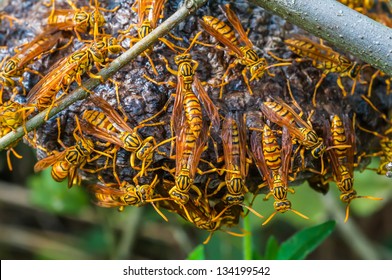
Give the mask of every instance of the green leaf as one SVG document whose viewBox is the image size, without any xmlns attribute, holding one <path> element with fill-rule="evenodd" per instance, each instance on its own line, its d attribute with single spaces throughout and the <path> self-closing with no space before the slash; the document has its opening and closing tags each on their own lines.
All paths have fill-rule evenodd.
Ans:
<svg viewBox="0 0 392 280">
<path fill-rule="evenodd" d="M 277 257 L 277 259 L 282 260 L 300 260 L 305 259 L 307 255 L 320 245 L 332 232 L 335 226 L 335 221 L 329 221 L 317 226 L 305 229 L 297 233 L 287 240 L 281 244 Z"/>
<path fill-rule="evenodd" d="M 277 258 L 278 253 L 279 249 L 279 245 L 277 240 L 274 236 L 270 236 L 268 240 L 267 241 L 265 253 L 264 259 L 269 260 L 276 260 Z"/>
<path fill-rule="evenodd" d="M 31 190 L 31 196 L 30 198 L 33 204 L 46 210 L 49 212 L 60 214 L 78 214 L 88 203 L 88 197 L 84 190 L 75 186 L 71 189 L 68 189 L 66 181 L 59 183 L 54 181 L 51 175 L 51 169 L 49 168 L 39 174 L 29 177 L 27 184 Z"/>
<path fill-rule="evenodd" d="M 205 260 L 205 254 L 204 245 L 199 245 L 188 255 L 187 260 Z"/>
</svg>

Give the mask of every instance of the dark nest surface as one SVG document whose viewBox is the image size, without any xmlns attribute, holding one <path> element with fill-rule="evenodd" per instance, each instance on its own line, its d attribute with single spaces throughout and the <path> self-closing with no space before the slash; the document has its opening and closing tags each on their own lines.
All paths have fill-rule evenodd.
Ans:
<svg viewBox="0 0 392 280">
<path fill-rule="evenodd" d="M 344 98 L 337 84 L 337 74 L 329 74 L 321 85 L 317 93 L 317 106 L 313 106 L 311 101 L 314 88 L 323 72 L 313 67 L 311 62 L 294 62 L 289 66 L 270 68 L 271 75 L 265 74 L 261 79 L 250 82 L 254 95 L 249 94 L 241 74 L 244 66 L 236 65 L 229 74 L 223 93 L 223 99 L 219 98 L 221 78 L 227 68 L 235 59 L 229 52 L 216 48 L 195 44 L 190 52 L 199 65 L 197 75 L 214 104 L 218 107 L 220 115 L 224 117 L 231 111 L 246 115 L 247 146 L 250 147 L 251 128 L 262 128 L 265 120 L 259 106 L 264 102 L 281 99 L 298 112 L 288 91 L 287 82 L 289 82 L 294 98 L 302 110 L 304 121 L 311 114 L 310 121 L 316 133 L 321 137 L 325 134 L 325 121 L 335 114 L 342 116 L 346 114 L 358 124 L 367 129 L 382 134 L 390 125 L 381 118 L 379 113 L 370 107 L 361 97 L 368 89 L 367 83 L 357 83 L 354 94 Z M 94 94 L 104 98 L 116 110 L 120 107 L 126 112 L 129 126 L 133 127 L 145 119 L 155 115 L 162 109 L 176 89 L 168 85 L 158 85 L 146 79 L 146 75 L 159 82 L 177 82 L 177 77 L 168 72 L 162 57 L 166 58 L 173 69 L 178 69 L 173 60 L 176 53 L 159 41 L 154 47 L 151 57 L 159 75 L 153 73 L 149 60 L 144 56 L 140 56 L 116 73 L 112 79 L 118 84 L 120 104 L 116 101 L 116 91 L 113 81 L 99 86 L 94 90 Z M 267 53 L 268 51 L 282 58 L 298 58 L 284 45 L 284 40 L 296 34 L 310 35 L 282 19 L 244 1 L 231 1 L 231 9 L 236 12 L 255 47 L 258 56 L 266 58 L 269 64 L 279 63 Z M 12 52 L 15 47 L 30 41 L 41 32 L 50 11 L 41 1 L 9 1 L 3 11 L 21 20 L 11 27 L 5 21 L 0 27 L 0 45 L 7 46 L 1 53 L 3 57 Z M 74 145 L 75 116 L 81 119 L 84 111 L 92 109 L 100 110 L 95 104 L 88 100 L 79 101 L 49 120 L 35 132 L 38 160 L 47 157 L 47 151 L 59 150 L 63 149 L 58 142 L 58 118 L 61 126 L 61 139 L 67 147 Z M 169 36 L 165 38 L 184 48 L 188 47 L 192 39 L 201 29 L 198 19 L 207 14 L 228 22 L 219 7 L 228 1 L 210 1 L 206 5 L 190 16 L 176 28 L 170 33 L 183 41 L 178 41 Z M 134 1 L 99 1 L 100 6 L 109 9 L 119 6 L 117 12 L 103 12 L 106 20 L 104 27 L 106 33 L 118 38 L 119 31 L 127 29 L 130 24 L 136 23 L 137 15 L 130 9 Z M 321 177 L 308 169 L 321 170 L 321 159 L 315 159 L 307 149 L 305 155 L 305 169 L 301 168 L 302 162 L 299 152 L 294 156 L 292 170 L 301 169 L 290 184 L 294 186 L 308 180 L 317 188 Z M 173 110 L 173 101 L 166 110 L 154 119 L 154 122 L 164 122 L 164 125 L 145 127 L 138 130 L 143 139 L 151 135 L 158 143 L 172 137 L 170 121 Z M 223 168 L 223 162 L 217 162 L 217 158 L 223 156 L 221 133 L 222 126 L 215 131 L 211 130 L 207 148 L 202 155 L 202 159 L 219 168 Z M 380 111 L 387 115 L 392 107 L 392 95 L 386 95 L 385 77 L 377 77 L 374 81 L 371 100 Z M 75 39 L 69 48 L 45 56 L 30 67 L 45 75 L 55 62 L 80 48 L 83 43 Z M 355 132 L 356 144 L 356 155 L 370 154 L 380 150 L 378 137 L 356 128 Z M 129 163 L 130 153 L 120 148 L 117 154 L 115 164 L 117 173 L 121 181 L 131 181 L 138 171 L 131 168 Z M 173 174 L 158 168 L 139 179 L 139 184 L 150 184 L 156 175 L 160 178 L 155 192 L 166 197 L 168 189 L 163 182 L 174 181 Z M 208 193 L 212 193 L 225 177 L 213 172 L 205 175 L 196 174 L 195 184 L 203 193 L 208 180 Z M 79 170 L 83 185 L 87 185 L 96 182 L 99 174 L 102 180 L 107 183 L 114 183 L 113 168 L 111 163 L 108 168 L 94 174 Z M 175 162 L 170 156 L 170 142 L 158 148 L 168 156 L 156 153 L 151 167 L 160 167 L 175 168 Z M 246 181 L 246 185 L 251 193 L 259 193 L 257 186 L 264 181 L 254 163 L 251 163 Z M 164 20 L 178 9 L 180 1 L 168 1 L 164 8 Z M 40 78 L 27 72 L 24 76 L 23 84 L 28 92 Z M 107 159 L 103 157 L 84 166 L 87 169 L 99 169 L 105 166 Z M 365 82 L 369 82 L 375 71 L 371 66 L 362 70 L 361 77 Z M 219 43 L 204 31 L 198 40 L 205 43 L 215 44 Z M 217 203 L 225 193 L 224 188 L 210 199 L 211 205 Z M 362 161 L 358 163 L 358 168 L 363 170 L 370 161 L 370 157 L 362 157 Z M 343 84 L 349 92 L 354 81 L 343 76 Z M 56 9 L 68 8 L 65 1 L 56 1 Z M 198 167 L 205 172 L 212 167 L 202 161 Z M 64 32 L 63 45 L 72 37 L 72 32 Z M 327 178 L 331 173 L 326 156 L 324 158 Z M 125 39 L 121 44 L 125 49 L 129 48 L 129 40 Z M 90 4 L 85 1 L 76 1 L 79 7 Z M 271 128 L 280 132 L 280 127 L 271 123 Z M 161 205 L 175 211 L 180 211 L 174 206 Z M 11 96 L 5 88 L 4 100 Z M 100 140 L 89 135 L 84 135 L 96 142 Z M 130 35 L 137 36 L 136 30 L 132 29 Z M 194 199 L 197 195 L 191 189 L 190 194 Z M 347 56 L 354 61 L 361 62 L 358 58 Z M 69 90 L 78 87 L 75 82 Z M 90 40 L 92 36 L 82 35 Z"/>
</svg>

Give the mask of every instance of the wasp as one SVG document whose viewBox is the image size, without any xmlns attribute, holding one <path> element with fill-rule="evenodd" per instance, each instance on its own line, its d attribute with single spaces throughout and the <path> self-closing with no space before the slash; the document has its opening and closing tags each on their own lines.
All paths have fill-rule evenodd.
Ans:
<svg viewBox="0 0 392 280">
<path fill-rule="evenodd" d="M 24 101 L 25 103 L 24 97 L 20 96 L 16 96 L 15 100 L 10 100 L 0 104 L 0 138 L 12 131 L 13 131 L 18 127 L 23 124 L 26 117 L 24 113 L 25 108 L 24 107 Z M 7 148 L 7 163 L 10 171 L 13 170 L 10 157 L 11 152 L 16 158 L 20 159 L 23 157 L 17 153 L 13 148 L 17 145 L 19 141 L 17 141 Z M 34 147 L 34 143 L 30 143 L 33 147 Z M 25 139 L 29 142 L 28 138 Z M 25 131 L 25 132 L 27 136 L 27 131 Z"/>
<path fill-rule="evenodd" d="M 165 0 L 138 0 L 133 3 L 132 9 L 137 15 L 137 24 L 131 24 L 128 29 L 124 31 L 120 31 L 120 33 L 127 34 L 132 28 L 136 27 L 137 33 L 138 38 L 132 37 L 125 35 L 124 38 L 130 38 L 130 44 L 136 43 L 148 35 L 157 27 L 159 19 L 163 17 L 164 6 Z M 153 45 L 143 52 L 143 55 L 148 58 L 149 61 L 155 75 L 158 75 L 156 68 L 150 55 L 153 49 Z M 159 38 L 159 40 L 174 51 L 176 51 L 176 48 L 183 49 L 175 45 L 164 38 Z M 173 37 L 178 40 L 182 40 L 183 39 L 175 37 L 169 33 Z"/>
<path fill-rule="evenodd" d="M 225 171 L 225 182 L 222 183 L 227 186 L 227 191 L 222 200 L 229 205 L 240 204 L 244 201 L 244 194 L 248 191 L 245 182 L 248 170 L 248 162 L 246 156 L 246 131 L 242 116 L 238 115 L 235 117 L 229 114 L 225 119 L 222 125 L 222 134 L 221 136 L 224 153 Z"/>
<path fill-rule="evenodd" d="M 117 7 L 112 10 L 107 10 L 102 8 L 98 6 L 97 0 L 95 0 L 95 9 L 90 8 L 93 6 L 90 0 L 90 7 L 85 7 L 77 8 L 72 1 L 68 0 L 66 1 L 72 9 L 55 9 L 55 0 L 51 0 L 52 10 L 48 18 L 48 26 L 56 28 L 58 30 L 74 31 L 79 41 L 83 41 L 79 33 L 87 33 L 93 30 L 94 34 L 94 39 L 98 34 L 98 29 L 105 24 L 105 19 L 103 15 L 98 11 L 101 10 L 108 12 L 113 12 L 119 8 Z"/>
<path fill-rule="evenodd" d="M 113 38 L 104 37 L 102 41 L 95 42 L 88 46 L 83 47 L 82 49 L 75 52 L 68 57 L 64 58 L 58 62 L 50 69 L 48 74 L 37 83 L 30 91 L 27 96 L 27 106 L 32 105 L 40 111 L 53 106 L 55 101 L 55 96 L 60 89 L 66 90 L 70 85 L 75 80 L 80 86 L 82 82 L 81 77 L 85 72 L 91 77 L 100 79 L 101 77 L 89 72 L 95 63 L 99 64 L 104 62 L 108 52 L 119 49 L 113 45 L 118 41 Z"/>
<path fill-rule="evenodd" d="M 168 221 L 166 217 L 153 202 L 163 200 L 159 198 L 154 198 L 154 192 L 155 188 L 159 182 L 157 174 L 153 181 L 149 184 L 139 185 L 140 184 L 133 185 L 126 181 L 122 181 L 120 185 L 116 183 L 111 184 L 105 183 L 100 182 L 94 185 L 89 186 L 90 191 L 94 194 L 95 200 L 95 204 L 101 207 L 111 208 L 115 207 L 119 207 L 118 211 L 122 212 L 126 206 L 134 206 L 139 207 L 143 206 L 147 203 L 150 203 L 161 217 L 166 221 Z"/>
<path fill-rule="evenodd" d="M 281 63 L 269 66 L 265 58 L 260 58 L 258 54 L 254 50 L 253 44 L 248 37 L 237 15 L 230 9 L 230 5 L 226 4 L 222 10 L 226 17 L 234 28 L 234 30 L 224 22 L 211 16 L 203 16 L 203 20 L 199 20 L 202 27 L 212 36 L 225 46 L 235 55 L 236 59 L 234 62 L 229 65 L 225 73 L 223 74 L 222 79 L 223 83 L 220 92 L 220 98 L 222 98 L 224 82 L 230 70 L 238 64 L 244 65 L 245 67 L 242 72 L 243 78 L 248 88 L 249 94 L 254 94 L 250 86 L 249 82 L 255 79 L 260 79 L 266 71 L 269 75 L 268 68 L 278 66 L 290 65 L 287 63 Z M 244 45 L 240 45 L 234 31 L 235 29 L 239 35 L 240 40 Z M 251 77 L 249 80 L 247 76 L 247 71 L 250 72 Z"/>
<path fill-rule="evenodd" d="M 209 197 L 219 192 L 223 186 L 227 186 L 227 192 L 222 199 L 226 204 L 231 205 L 241 204 L 244 200 L 244 194 L 248 191 L 245 182 L 248 170 L 248 163 L 246 156 L 246 132 L 242 117 L 239 112 L 235 114 L 230 112 L 225 118 L 222 125 L 222 131 L 221 136 L 224 154 L 224 163 L 225 163 L 223 171 L 225 172 L 225 181 L 219 184 L 214 193 L 209 195 Z"/>
<path fill-rule="evenodd" d="M 227 192 L 223 195 L 222 200 L 225 204 L 230 206 L 239 205 L 244 207 L 262 219 L 262 216 L 249 206 L 243 204 L 245 195 L 248 191 L 245 182 L 248 171 L 248 166 L 251 161 L 246 156 L 247 151 L 246 140 L 246 130 L 242 114 L 236 112 L 235 114 L 230 112 L 226 116 L 222 126 L 222 131 L 221 136 L 224 154 L 224 167 L 220 172 L 217 168 L 216 172 L 221 175 L 225 172 L 225 181 L 220 183 L 214 191 L 213 193 L 208 195 L 209 198 L 217 193 L 226 185 Z M 212 169 L 208 173 L 213 171 L 216 169 Z"/>
<path fill-rule="evenodd" d="M 353 187 L 353 174 L 354 162 L 355 140 L 355 134 L 352 127 L 352 124 L 347 115 L 343 115 L 343 119 L 336 115 L 331 116 L 331 125 L 329 121 L 325 121 L 325 136 L 327 147 L 336 146 L 336 143 L 344 143 L 352 147 L 340 149 L 338 148 L 328 148 L 327 151 L 332 168 L 333 178 L 336 183 L 338 188 L 341 193 L 340 198 L 342 202 L 347 203 L 345 222 L 348 220 L 349 214 L 349 205 L 353 199 L 364 198 L 375 200 L 379 200 L 382 198 L 378 198 L 369 196 L 359 196 Z"/>
<path fill-rule="evenodd" d="M 295 140 L 297 142 L 304 147 L 311 150 L 311 153 L 314 158 L 318 158 L 323 155 L 325 150 L 325 146 L 322 138 L 318 136 L 312 127 L 310 122 L 306 122 L 288 105 L 281 99 L 278 99 L 274 101 L 266 101 L 261 104 L 261 110 L 266 117 L 266 118 L 282 127 L 285 126 Z M 303 154 L 302 157 L 303 160 Z"/>
<path fill-rule="evenodd" d="M 360 71 L 364 66 L 356 62 L 351 61 L 350 59 L 335 51 L 331 48 L 322 44 L 317 43 L 303 36 L 296 36 L 285 40 L 285 43 L 292 52 L 305 59 L 307 58 L 312 60 L 312 65 L 318 69 L 322 70 L 323 72 L 315 87 L 312 99 L 313 106 L 316 106 L 316 93 L 322 82 L 329 73 L 338 73 L 337 84 L 342 91 L 344 97 L 348 95 L 342 83 L 341 78 L 346 76 L 350 78 L 354 81 L 351 92 L 353 94 Z"/>
<path fill-rule="evenodd" d="M 255 163 L 260 173 L 265 179 L 270 190 L 264 200 L 268 200 L 269 196 L 273 196 L 275 200 L 274 205 L 275 210 L 263 224 L 264 225 L 268 223 L 278 212 L 283 213 L 287 211 L 291 211 L 303 218 L 308 220 L 308 217 L 293 209 L 291 203 L 287 198 L 288 192 L 293 193 L 295 192 L 293 188 L 290 188 L 288 184 L 292 151 L 293 146 L 288 128 L 283 125 L 282 132 L 282 142 L 280 155 L 281 159 L 281 167 L 277 170 L 271 169 L 267 163 L 269 161 L 273 160 L 275 156 L 275 153 L 269 153 L 268 148 L 264 148 L 265 143 L 260 139 L 260 135 L 255 131 L 252 132 L 251 141 L 251 148 Z M 259 185 L 259 189 L 265 186 L 265 184 Z M 267 127 L 267 124 L 263 125 Z"/>
<path fill-rule="evenodd" d="M 392 136 L 388 136 L 392 134 L 392 127 L 388 128 L 384 133 L 380 133 L 366 129 L 357 124 L 358 128 L 368 133 L 370 133 L 379 138 L 380 138 L 380 143 L 381 149 L 382 150 L 372 154 L 366 155 L 367 157 L 378 156 L 380 157 L 380 164 L 376 172 L 381 175 L 386 175 L 391 178 L 391 172 L 390 168 L 392 160 Z M 376 107 L 369 99 L 364 96 L 361 96 L 375 111 L 379 113 L 384 120 L 392 126 L 392 121 L 387 118 L 385 114 L 384 114 L 379 110 Z"/>
<path fill-rule="evenodd" d="M 113 108 L 108 102 L 99 96 L 94 95 L 89 98 L 103 111 L 88 110 L 83 113 L 83 119 L 90 125 L 83 125 L 84 131 L 98 138 L 122 148 L 131 153 L 130 162 L 131 167 L 135 169 L 141 169 L 140 174 L 143 176 L 153 161 L 154 150 L 159 146 L 164 144 L 172 140 L 171 138 L 163 141 L 157 145 L 155 138 L 151 136 L 144 139 L 136 132 L 140 127 L 161 125 L 162 123 L 147 124 L 142 123 L 133 130 L 126 122 Z M 140 168 L 136 166 L 136 158 L 142 162 L 142 167 Z M 112 161 L 115 165 L 115 160 Z"/>
<path fill-rule="evenodd" d="M 198 228 L 210 232 L 209 236 L 206 239 L 202 244 L 207 244 L 210 240 L 214 232 L 220 230 L 234 236 L 242 237 L 246 234 L 234 232 L 221 228 L 224 226 L 232 227 L 239 223 L 239 218 L 243 211 L 241 205 L 232 205 L 228 206 L 222 201 L 218 202 L 214 207 L 211 207 L 206 195 L 204 195 L 202 199 L 197 201 L 197 202 L 190 198 L 186 205 L 186 209 L 184 205 L 175 203 L 165 204 L 164 207 L 170 211 L 178 214 L 186 221 L 190 222 Z"/>
<path fill-rule="evenodd" d="M 52 28 L 51 29 L 47 28 L 44 32 L 37 36 L 34 40 L 27 44 L 12 57 L 4 61 L 3 60 L 4 65 L 1 70 L 0 75 L 0 82 L 2 86 L 13 87 L 15 86 L 14 78 L 20 78 L 20 85 L 22 81 L 22 76 L 25 71 L 27 71 L 37 75 L 42 76 L 40 73 L 27 67 L 32 61 L 45 54 L 51 53 L 57 49 L 52 49 L 61 38 L 62 36 L 61 32 L 57 30 Z M 69 43 L 60 48 L 61 49 L 67 47 Z M 2 93 L 3 89 L 2 87 L 0 97 L 2 101 Z M 22 87 L 24 91 L 24 87 L 22 86 Z M 16 91 L 16 88 L 13 90 Z"/>
<path fill-rule="evenodd" d="M 196 172 L 203 175 L 203 172 L 197 168 L 202 154 L 206 146 L 207 138 L 208 134 L 206 125 L 203 125 L 202 130 L 198 138 L 195 136 L 187 122 L 183 122 L 182 128 L 176 136 L 176 153 L 175 158 L 176 162 L 175 173 L 175 184 L 169 191 L 170 196 L 177 204 L 183 205 L 187 203 L 189 199 L 189 190 L 193 189 L 201 198 L 202 194 L 198 188 L 193 184 Z M 166 168 L 163 169 L 172 173 L 173 171 Z"/>
<path fill-rule="evenodd" d="M 20 159 L 23 157 L 17 153 L 14 148 L 18 143 L 20 141 L 16 141 L 11 145 L 6 148 L 7 150 L 6 157 L 7 155 L 7 164 L 10 171 L 14 170 L 13 169 L 11 159 L 11 152 L 16 158 Z M 0 138 L 12 131 L 12 129 L 8 127 L 3 127 L 1 123 L 0 126 Z"/>
<path fill-rule="evenodd" d="M 132 44 L 139 41 L 148 35 L 151 31 L 157 27 L 157 23 L 163 12 L 163 8 L 165 0 L 138 0 L 133 3 L 132 9 L 138 15 L 136 24 L 131 24 L 127 30 L 120 32 L 124 34 L 129 32 L 132 28 L 136 26 L 138 35 L 138 38 L 131 38 L 130 43 Z M 143 52 L 143 55 L 147 57 L 151 65 L 153 70 L 156 75 L 158 74 L 155 68 L 154 64 L 150 56 L 153 46 Z M 163 38 L 159 39 L 165 41 Z"/>
<path fill-rule="evenodd" d="M 191 217 L 190 221 L 197 227 L 201 229 L 209 231 L 210 233 L 209 235 L 203 243 L 203 244 L 207 244 L 211 239 L 213 234 L 218 230 L 225 232 L 233 236 L 242 237 L 246 235 L 246 232 L 239 233 L 228 230 L 222 227 L 232 227 L 239 224 L 239 218 L 243 211 L 242 207 L 239 205 L 233 205 L 227 206 L 223 201 L 219 202 L 213 207 L 211 207 L 207 199 L 203 199 L 197 206 L 191 201 L 188 203 L 187 208 Z M 184 219 L 187 216 L 183 216 Z"/>
<path fill-rule="evenodd" d="M 184 53 L 175 56 L 174 61 L 178 66 L 178 70 L 177 71 L 171 68 L 166 58 L 162 57 L 166 64 L 167 70 L 172 74 L 177 76 L 177 81 L 175 98 L 172 116 L 171 119 L 171 127 L 175 129 L 176 134 L 178 134 L 182 128 L 182 124 L 179 120 L 183 120 L 182 116 L 185 115 L 186 122 L 189 124 L 190 129 L 196 138 L 200 136 L 203 124 L 202 104 L 211 122 L 211 126 L 215 129 L 218 129 L 220 125 L 218 110 L 206 92 L 196 74 L 196 70 L 199 64 L 196 60 L 193 60 L 191 54 L 187 52 L 191 49 L 197 38 L 202 33 L 199 32 L 194 39 L 188 48 Z M 144 76 L 150 81 L 157 84 L 163 84 L 153 80 L 147 76 Z M 170 98 L 162 111 L 167 107 L 167 104 L 171 101 Z M 162 82 L 165 84 L 168 82 Z"/>
<path fill-rule="evenodd" d="M 55 151 L 52 155 L 42 159 L 35 164 L 34 171 L 38 172 L 43 170 L 50 166 L 52 166 L 51 174 L 53 179 L 58 182 L 60 182 L 68 178 L 68 188 L 71 188 L 77 178 L 77 173 L 78 169 L 82 169 L 84 165 L 97 159 L 102 156 L 112 157 L 108 154 L 94 149 L 94 143 L 90 140 L 77 135 L 76 131 L 82 132 L 78 118 L 75 118 L 76 123 L 76 127 L 73 133 L 76 142 L 75 145 L 68 147 L 65 146 L 60 139 L 61 130 L 60 119 L 57 119 L 58 131 L 58 142 L 63 146 L 64 150 L 60 152 Z M 94 174 L 100 170 L 93 170 L 83 169 Z M 97 153 L 95 157 L 90 157 L 93 152 Z"/>
</svg>

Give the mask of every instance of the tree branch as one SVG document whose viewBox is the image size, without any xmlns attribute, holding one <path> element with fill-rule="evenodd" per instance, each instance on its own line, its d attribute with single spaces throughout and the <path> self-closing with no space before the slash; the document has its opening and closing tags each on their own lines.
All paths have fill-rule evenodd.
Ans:
<svg viewBox="0 0 392 280">
<path fill-rule="evenodd" d="M 155 29 L 147 36 L 138 42 L 132 47 L 112 62 L 107 68 L 103 69 L 97 74 L 105 81 L 154 43 L 160 38 L 169 33 L 172 29 L 200 7 L 205 4 L 208 0 L 185 0 L 184 5 L 180 8 L 171 16 Z M 65 109 L 72 104 L 79 100 L 85 99 L 88 95 L 88 93 L 85 89 L 91 91 L 102 82 L 98 79 L 89 79 L 81 86 L 57 102 L 57 106 L 51 109 L 50 114 L 47 113 L 48 109 L 41 112 L 26 122 L 25 126 L 28 132 L 33 130 L 44 123 L 46 115 L 51 117 Z M 14 142 L 26 135 L 22 126 L 0 138 L 0 150 L 4 150 Z"/>
<path fill-rule="evenodd" d="M 385 26 L 351 9 L 337 1 L 331 0 L 250 0 L 254 3 L 317 36 L 329 42 L 338 48 L 348 52 L 366 62 L 392 76 L 392 30 Z"/>
</svg>

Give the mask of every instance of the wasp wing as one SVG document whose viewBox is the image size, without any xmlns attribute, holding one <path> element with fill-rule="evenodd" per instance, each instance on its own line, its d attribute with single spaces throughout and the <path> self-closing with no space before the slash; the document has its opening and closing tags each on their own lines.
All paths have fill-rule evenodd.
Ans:
<svg viewBox="0 0 392 280">
<path fill-rule="evenodd" d="M 248 37 L 247 34 L 244 29 L 239 18 L 237 16 L 230 8 L 230 4 L 226 4 L 222 10 L 224 11 L 225 15 L 236 31 L 239 33 L 240 37 L 240 38 L 245 44 L 248 48 L 253 48 L 253 44 Z"/>
<path fill-rule="evenodd" d="M 157 23 L 163 11 L 163 6 L 166 0 L 155 0 L 154 3 L 151 22 L 151 26 L 154 30 L 155 27 L 156 29 Z"/>
<path fill-rule="evenodd" d="M 54 151 L 54 154 L 51 155 L 38 161 L 35 165 L 34 168 L 34 172 L 38 172 L 43 170 L 57 162 L 64 159 L 66 152 L 66 150 L 64 150 L 60 152 Z"/>
<path fill-rule="evenodd" d="M 211 122 L 211 125 L 216 133 L 219 129 L 220 125 L 220 120 L 218 110 L 217 108 L 204 89 L 204 88 L 197 76 L 195 74 L 194 79 L 194 81 L 193 86 L 195 90 L 194 91 L 197 95 L 197 96 L 203 105 Z"/>
<path fill-rule="evenodd" d="M 97 106 L 102 109 L 102 110 L 115 128 L 122 132 L 128 132 L 133 133 L 134 131 L 119 114 L 106 100 L 97 95 L 90 95 L 90 100 Z"/>
<path fill-rule="evenodd" d="M 33 104 L 41 98 L 47 98 L 49 93 L 52 97 L 58 92 L 50 92 L 56 89 L 60 85 L 61 85 L 64 78 L 70 71 L 74 69 L 78 66 L 77 62 L 72 63 L 68 63 L 68 57 L 65 57 L 54 65 L 49 71 L 47 75 L 40 80 L 30 91 L 27 96 L 26 104 Z"/>
<path fill-rule="evenodd" d="M 251 146 L 252 156 L 259 171 L 259 172 L 263 178 L 267 181 L 269 187 L 270 189 L 273 184 L 273 180 L 271 176 L 271 173 L 265 161 L 265 158 L 263 153 L 262 142 L 261 137 L 259 133 L 255 131 L 253 131 L 251 137 Z"/>
<path fill-rule="evenodd" d="M 231 42 L 231 41 L 221 34 L 219 32 L 202 20 L 199 20 L 200 25 L 212 36 L 216 38 L 216 39 L 230 50 L 234 52 L 239 57 L 243 57 L 243 54 L 240 48 Z"/>
<path fill-rule="evenodd" d="M 288 187 L 288 179 L 290 168 L 291 158 L 293 145 L 291 139 L 290 134 L 286 126 L 283 126 L 282 131 L 282 147 L 281 151 L 282 165 L 280 169 L 280 174 L 283 181 L 285 187 Z"/>
</svg>

